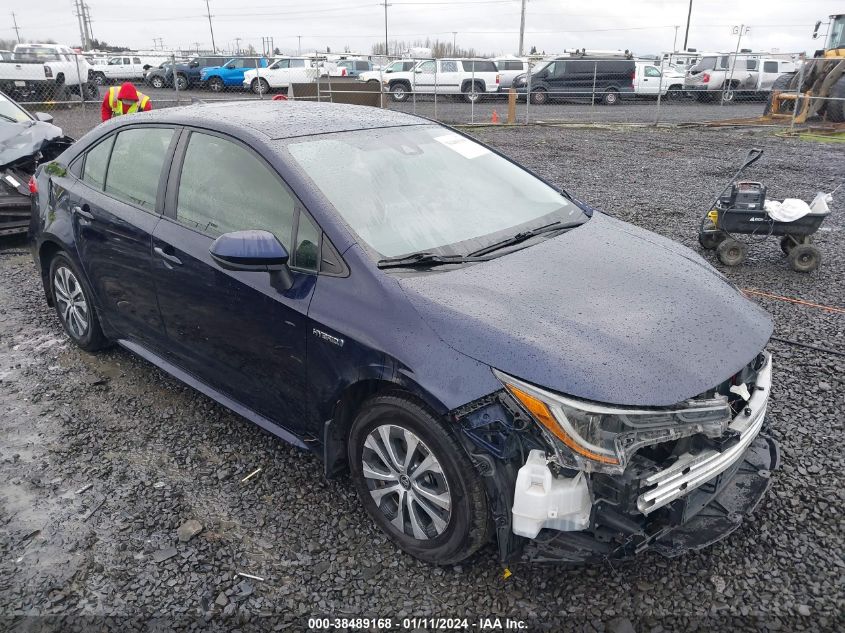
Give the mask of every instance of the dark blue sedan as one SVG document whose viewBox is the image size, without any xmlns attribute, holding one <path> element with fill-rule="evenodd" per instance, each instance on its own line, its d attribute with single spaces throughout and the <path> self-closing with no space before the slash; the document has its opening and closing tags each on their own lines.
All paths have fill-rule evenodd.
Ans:
<svg viewBox="0 0 845 633">
<path fill-rule="evenodd" d="M 771 382 L 771 357 L 763 350 L 772 331 L 771 319 L 695 253 L 675 243 L 605 215 L 458 131 L 410 115 L 358 106 L 270 101 L 189 106 L 118 118 L 95 129 L 36 174 L 31 249 L 47 295 L 68 335 L 85 351 L 117 343 L 276 435 L 322 457 L 327 477 L 348 472 L 368 514 L 400 548 L 426 561 L 453 564 L 494 540 L 502 560 L 588 561 L 627 557 L 648 549 L 670 556 L 714 542 L 730 533 L 762 497 L 778 462 L 777 445 L 762 432 Z"/>
</svg>

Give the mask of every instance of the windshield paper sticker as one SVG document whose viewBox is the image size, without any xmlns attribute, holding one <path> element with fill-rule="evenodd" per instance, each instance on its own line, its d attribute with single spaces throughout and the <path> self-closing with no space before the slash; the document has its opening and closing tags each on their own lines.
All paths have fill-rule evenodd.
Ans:
<svg viewBox="0 0 845 633">
<path fill-rule="evenodd" d="M 468 139 L 457 134 L 451 134 L 435 137 L 434 139 L 449 148 L 468 159 L 473 159 L 491 153 L 488 149 Z"/>
</svg>

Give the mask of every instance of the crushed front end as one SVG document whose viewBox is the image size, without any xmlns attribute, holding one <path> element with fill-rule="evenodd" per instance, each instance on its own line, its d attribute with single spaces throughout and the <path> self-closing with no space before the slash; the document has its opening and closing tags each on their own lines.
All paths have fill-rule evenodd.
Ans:
<svg viewBox="0 0 845 633">
<path fill-rule="evenodd" d="M 762 432 L 771 385 L 771 355 L 762 353 L 726 382 L 676 407 L 641 409 L 601 405 L 554 394 L 496 371 L 504 390 L 452 413 L 461 427 L 464 444 L 486 481 L 503 561 L 577 562 L 628 558 L 649 549 L 670 557 L 709 545 L 727 536 L 754 510 L 770 486 L 770 473 L 780 465 L 778 444 Z"/>
</svg>

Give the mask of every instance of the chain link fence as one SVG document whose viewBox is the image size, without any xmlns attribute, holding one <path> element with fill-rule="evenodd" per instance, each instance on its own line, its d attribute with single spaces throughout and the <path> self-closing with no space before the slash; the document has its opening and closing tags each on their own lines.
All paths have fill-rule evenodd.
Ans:
<svg viewBox="0 0 845 633">
<path fill-rule="evenodd" d="M 481 59 L 400 57 L 349 58 L 328 54 L 271 57 L 256 55 L 209 55 L 146 57 L 124 52 L 105 59 L 50 52 L 0 64 L 0 89 L 31 110 L 81 108 L 97 114 L 108 90 L 128 81 L 150 97 L 155 108 L 171 107 L 199 101 L 234 100 L 297 99 L 363 104 L 407 112 L 450 124 L 704 124 L 728 124 L 769 114 L 769 124 L 792 126 L 814 120 L 842 121 L 845 96 L 845 61 L 834 59 L 796 60 L 798 55 L 706 55 L 693 64 L 675 65 L 671 54 L 660 60 L 638 60 L 621 57 L 583 57 Z"/>
</svg>

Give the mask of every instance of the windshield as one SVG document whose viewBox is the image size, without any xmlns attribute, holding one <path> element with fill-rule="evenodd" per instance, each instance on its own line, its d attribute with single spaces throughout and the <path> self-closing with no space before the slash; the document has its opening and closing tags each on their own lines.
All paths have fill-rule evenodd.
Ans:
<svg viewBox="0 0 845 633">
<path fill-rule="evenodd" d="M 532 74 L 535 74 L 541 71 L 547 67 L 550 63 L 553 63 L 550 61 L 543 61 L 545 62 L 540 62 L 538 65 L 533 67 L 531 71 Z"/>
<path fill-rule="evenodd" d="M 425 251 L 446 255 L 464 255 L 495 243 L 522 231 L 558 221 L 569 223 L 586 221 L 583 211 L 557 191 L 521 168 L 472 140 L 439 126 L 411 126 L 352 132 L 289 142 L 287 149 L 306 176 L 314 182 L 348 225 L 371 249 L 384 258 Z"/>
<path fill-rule="evenodd" d="M 24 110 L 8 99 L 2 94 L 0 94 L 0 118 L 4 121 L 12 120 L 16 122 L 28 122 L 32 120 L 31 118 Z"/>
<path fill-rule="evenodd" d="M 845 15 L 844 15 L 834 17 L 829 27 L 829 32 L 828 41 L 825 48 L 829 50 L 845 47 Z"/>
<path fill-rule="evenodd" d="M 278 59 L 280 60 L 276 60 L 273 64 L 268 67 L 268 69 L 277 69 L 281 67 L 288 67 L 288 59 Z"/>
</svg>

